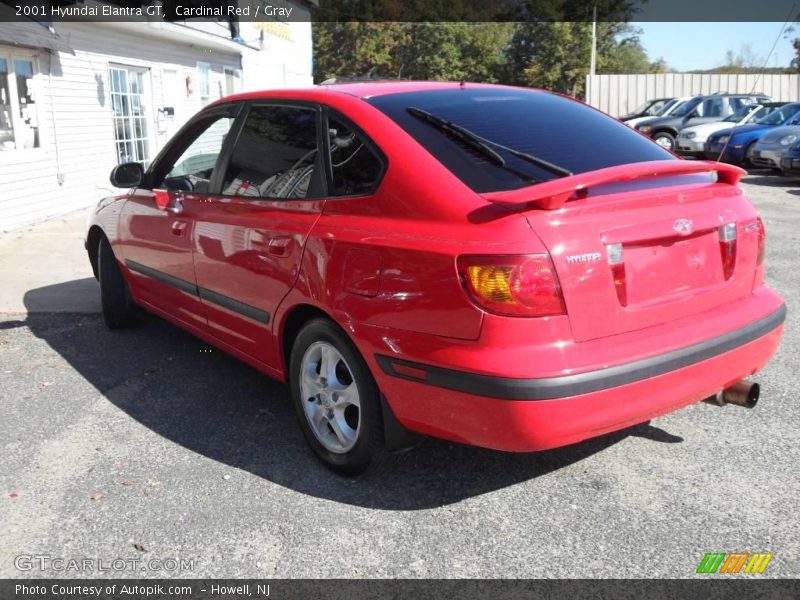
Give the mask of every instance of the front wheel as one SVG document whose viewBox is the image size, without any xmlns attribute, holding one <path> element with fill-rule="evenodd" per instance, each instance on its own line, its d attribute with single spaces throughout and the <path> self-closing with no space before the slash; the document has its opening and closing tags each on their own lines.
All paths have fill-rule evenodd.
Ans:
<svg viewBox="0 0 800 600">
<path fill-rule="evenodd" d="M 346 335 L 331 320 L 315 319 L 307 324 L 299 333 L 293 346 L 290 359 L 290 387 L 292 399 L 303 434 L 314 452 L 329 468 L 343 475 L 357 475 L 376 464 L 385 453 L 382 418 L 379 391 L 365 362 Z"/>
<path fill-rule="evenodd" d="M 136 321 L 136 309 L 131 297 L 128 287 L 112 249 L 107 239 L 103 237 L 99 242 L 98 255 L 98 271 L 101 295 L 102 311 L 105 324 L 112 329 L 118 329 L 132 326 Z"/>
<path fill-rule="evenodd" d="M 753 157 L 755 142 L 753 142 L 746 147 L 744 158 L 744 166 L 752 168 L 757 166 L 753 162 Z"/>
<path fill-rule="evenodd" d="M 674 148 L 675 139 L 673 135 L 667 132 L 659 132 L 654 135 L 653 139 L 656 143 L 665 148 L 671 150 Z"/>
</svg>

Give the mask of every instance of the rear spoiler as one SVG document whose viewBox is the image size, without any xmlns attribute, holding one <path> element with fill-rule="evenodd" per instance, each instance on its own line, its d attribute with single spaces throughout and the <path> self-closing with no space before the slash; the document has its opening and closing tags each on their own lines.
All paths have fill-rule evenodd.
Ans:
<svg viewBox="0 0 800 600">
<path fill-rule="evenodd" d="M 673 160 L 662 160 L 633 163 L 606 168 L 565 177 L 513 190 L 480 194 L 483 198 L 493 203 L 503 205 L 517 205 L 524 204 L 550 210 L 561 208 L 569 199 L 587 189 L 604 184 L 679 175 L 685 175 L 715 172 L 719 182 L 736 186 L 746 171 L 730 164 L 707 161 Z"/>
</svg>

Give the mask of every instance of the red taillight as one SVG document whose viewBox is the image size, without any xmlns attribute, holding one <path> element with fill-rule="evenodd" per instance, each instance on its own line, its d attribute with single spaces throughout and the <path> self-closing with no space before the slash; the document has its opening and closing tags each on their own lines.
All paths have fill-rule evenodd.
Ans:
<svg viewBox="0 0 800 600">
<path fill-rule="evenodd" d="M 502 255 L 498 256 L 482 255 L 460 256 L 457 261 L 458 270 L 462 284 L 470 297 L 478 306 L 490 312 L 502 315 L 530 317 L 565 314 L 565 310 L 558 280 L 552 263 L 549 256 L 544 253 L 534 255 Z"/>
<path fill-rule="evenodd" d="M 725 280 L 730 279 L 733 274 L 736 262 L 737 230 L 736 222 L 723 225 L 719 230 L 719 239 L 722 263 Z"/>
<path fill-rule="evenodd" d="M 757 265 L 762 265 L 764 261 L 765 254 L 766 240 L 766 233 L 765 226 L 762 219 L 759 217 L 757 218 L 758 234 L 758 244 Z"/>
<path fill-rule="evenodd" d="M 623 245 L 619 243 L 607 245 L 608 261 L 612 271 L 612 275 L 615 289 L 620 305 L 627 306 L 627 287 L 623 249 Z"/>
<path fill-rule="evenodd" d="M 765 280 L 765 269 L 764 262 L 766 246 L 766 233 L 765 226 L 760 216 L 757 220 L 757 251 L 756 268 L 754 280 L 754 289 L 764 284 Z"/>
</svg>

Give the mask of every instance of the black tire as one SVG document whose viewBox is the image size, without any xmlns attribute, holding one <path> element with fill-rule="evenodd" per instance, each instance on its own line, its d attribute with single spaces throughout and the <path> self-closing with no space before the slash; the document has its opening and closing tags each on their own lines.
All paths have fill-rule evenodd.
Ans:
<svg viewBox="0 0 800 600">
<path fill-rule="evenodd" d="M 675 143 L 675 136 L 668 132 L 658 132 L 654 134 L 652 139 L 657 143 L 663 147 L 674 151 Z"/>
<path fill-rule="evenodd" d="M 128 328 L 136 323 L 136 310 L 127 285 L 112 249 L 107 239 L 104 237 L 99 240 L 98 257 L 98 270 L 100 285 L 103 318 L 106 326 L 112 329 Z"/>
<path fill-rule="evenodd" d="M 745 150 L 743 163 L 745 167 L 753 168 L 757 168 L 757 166 L 753 164 L 752 160 L 752 156 L 754 151 L 755 142 L 751 142 Z"/>
<path fill-rule="evenodd" d="M 378 387 L 361 355 L 343 331 L 330 320 L 319 318 L 309 322 L 300 330 L 293 344 L 290 358 L 289 381 L 292 400 L 303 435 L 318 458 L 329 468 L 342 475 L 353 476 L 361 474 L 368 470 L 373 471 L 384 462 L 388 454 L 385 447 L 382 412 Z M 312 429 L 306 414 L 303 403 L 310 400 L 302 398 L 300 381 L 302 363 L 307 350 L 316 342 L 324 342 L 334 347 L 345 361 L 359 394 L 360 418 L 354 445 L 347 451 L 342 453 L 332 452 L 321 443 Z"/>
</svg>

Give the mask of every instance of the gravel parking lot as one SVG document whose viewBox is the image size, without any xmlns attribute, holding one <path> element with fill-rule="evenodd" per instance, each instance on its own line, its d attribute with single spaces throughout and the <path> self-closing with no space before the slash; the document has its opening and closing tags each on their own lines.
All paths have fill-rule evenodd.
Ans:
<svg viewBox="0 0 800 600">
<path fill-rule="evenodd" d="M 789 311 L 785 338 L 778 355 L 759 376 L 763 398 L 755 410 L 697 405 L 622 432 L 558 450 L 526 455 L 505 454 L 429 440 L 385 473 L 358 479 L 341 479 L 318 464 L 304 444 L 284 387 L 167 323 L 150 316 L 139 329 L 121 332 L 106 331 L 98 314 L 0 315 L 0 492 L 0 577 L 95 576 L 98 572 L 65 572 L 14 561 L 20 555 L 104 560 L 139 558 L 136 568 L 103 572 L 108 576 L 273 577 L 692 577 L 705 552 L 768 551 L 776 555 L 763 577 L 800 577 L 800 477 L 800 407 L 797 402 L 800 298 L 797 252 L 800 242 L 800 182 L 755 174 L 745 180 L 744 189 L 759 207 L 768 229 L 768 280 L 784 295 Z M 88 285 L 84 279 L 31 289 L 25 293 L 25 306 L 42 305 L 37 296 L 57 297 Z M 175 572 L 169 559 L 188 561 L 191 567 Z"/>
</svg>

